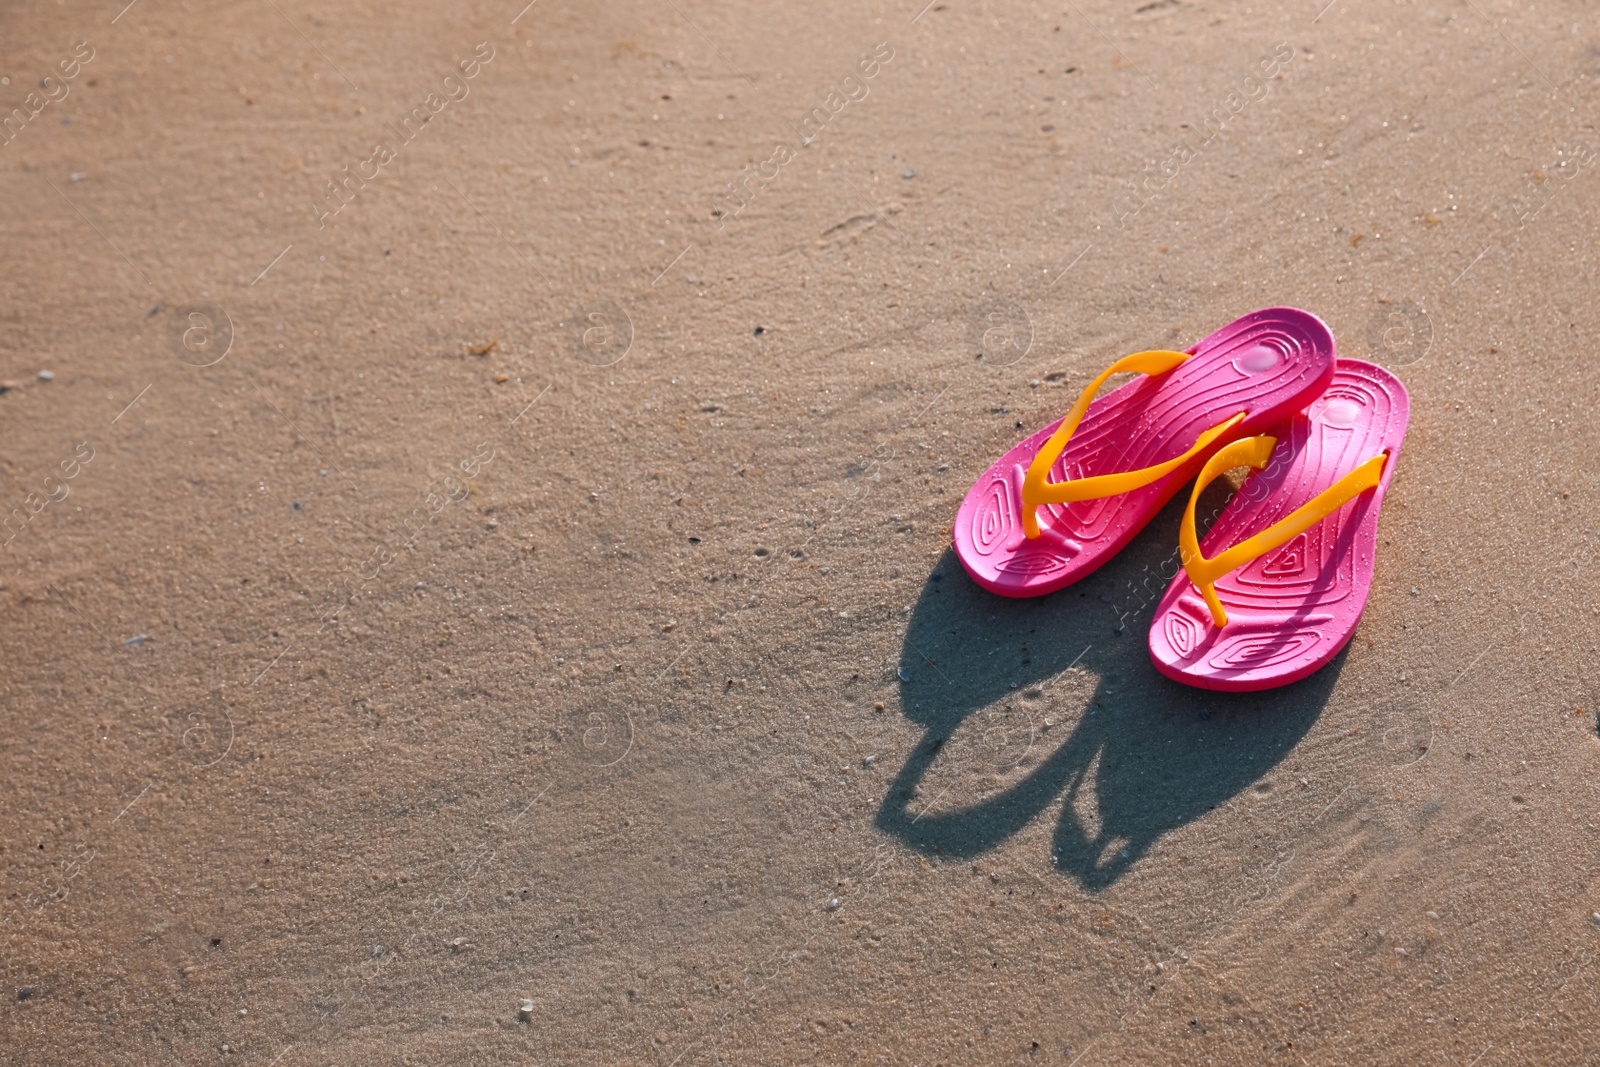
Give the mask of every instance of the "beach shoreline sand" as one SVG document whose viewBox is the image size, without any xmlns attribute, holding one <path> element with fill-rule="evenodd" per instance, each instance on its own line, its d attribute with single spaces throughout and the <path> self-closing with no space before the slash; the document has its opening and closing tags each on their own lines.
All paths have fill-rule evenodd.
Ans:
<svg viewBox="0 0 1600 1067">
<path fill-rule="evenodd" d="M 1592 1063 L 1599 1055 L 1595 825 L 1597 601 L 1593 256 L 1600 22 L 1578 9 L 1177 3 L 1045 7 L 534 3 L 205 7 L 68 1 L 0 10 L 0 223 L 7 259 L 0 383 L 5 727 L 0 728 L 0 1043 L 7 1063 L 712 1063 Z M 1412 397 L 1405 453 L 1383 507 L 1373 592 L 1355 637 L 1331 666 L 1284 690 L 1232 695 L 1183 688 L 1151 667 L 1145 633 L 1172 573 L 1185 491 L 1106 567 L 1047 598 L 1010 601 L 978 590 L 950 551 L 950 524 L 973 479 L 1122 354 L 1188 345 L 1253 307 L 1303 306 L 1330 324 L 1342 353 L 1393 370 Z"/>
</svg>

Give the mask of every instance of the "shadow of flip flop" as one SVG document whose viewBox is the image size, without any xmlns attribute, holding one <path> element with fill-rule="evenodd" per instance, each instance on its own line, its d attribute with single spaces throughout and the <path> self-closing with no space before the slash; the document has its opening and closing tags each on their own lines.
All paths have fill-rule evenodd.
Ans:
<svg viewBox="0 0 1600 1067">
<path fill-rule="evenodd" d="M 1081 583 L 1045 597 L 1019 601 L 995 596 L 969 582 L 951 551 L 934 568 L 912 613 L 901 656 L 901 707 L 926 732 L 892 781 L 876 817 L 877 827 L 919 851 L 966 859 L 998 847 L 1058 800 L 1063 803 L 1050 862 L 1093 892 L 1107 887 L 1131 869 L 1161 836 L 1207 813 L 1247 789 L 1290 753 L 1318 719 L 1343 663 L 1344 654 L 1318 673 L 1289 687 L 1246 695 L 1196 690 L 1165 679 L 1150 665 L 1145 634 L 1151 610 L 1171 573 L 1175 501 L 1112 562 Z M 1069 730 L 1058 743 L 1051 734 Z"/>
</svg>

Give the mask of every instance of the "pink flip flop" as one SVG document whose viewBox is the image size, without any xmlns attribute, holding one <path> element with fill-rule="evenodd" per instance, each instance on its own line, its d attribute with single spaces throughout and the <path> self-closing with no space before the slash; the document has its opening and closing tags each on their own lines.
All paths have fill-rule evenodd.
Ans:
<svg viewBox="0 0 1600 1067">
<path fill-rule="evenodd" d="M 1140 531 L 1217 447 L 1276 425 L 1307 406 L 1325 389 L 1334 371 L 1335 343 L 1329 328 L 1313 314 L 1293 308 L 1268 308 L 1240 317 L 1185 352 L 1148 351 L 1120 359 L 1088 385 L 1066 417 L 1037 432 L 1009 451 L 972 486 L 959 510 L 952 533 L 954 549 L 971 578 L 989 591 L 1016 598 L 1053 592 L 1090 574 Z M 1119 370 L 1147 374 L 1096 400 L 1101 384 Z"/>
<path fill-rule="evenodd" d="M 1265 436 L 1239 440 L 1208 459 L 1196 483 L 1180 532 L 1180 570 L 1156 610 L 1149 637 L 1152 662 L 1168 678 L 1212 690 L 1249 691 L 1282 686 L 1310 675 L 1334 658 L 1351 638 L 1366 603 L 1373 574 L 1379 509 L 1396 464 L 1408 422 L 1409 404 L 1405 388 L 1392 374 L 1368 362 L 1340 359 L 1328 389 L 1304 412 Z M 1195 502 L 1205 485 L 1228 469 L 1246 464 L 1255 467 L 1200 544 L 1195 537 Z"/>
</svg>

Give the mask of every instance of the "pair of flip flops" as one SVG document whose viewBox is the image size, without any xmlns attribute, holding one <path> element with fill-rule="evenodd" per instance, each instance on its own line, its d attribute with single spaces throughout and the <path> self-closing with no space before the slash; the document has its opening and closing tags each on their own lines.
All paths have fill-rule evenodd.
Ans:
<svg viewBox="0 0 1600 1067">
<path fill-rule="evenodd" d="M 1268 308 L 1245 315 L 1184 352 L 1148 351 L 1121 358 L 1087 386 L 1067 416 L 1012 448 L 973 485 L 960 508 L 952 534 L 955 549 L 970 577 L 989 591 L 1014 598 L 1048 594 L 1086 577 L 1122 548 L 1190 479 L 1197 479 L 1179 532 L 1179 568 L 1155 612 L 1148 641 L 1154 666 L 1173 680 L 1213 690 L 1250 691 L 1284 685 L 1308 676 L 1331 660 L 1351 638 L 1367 599 L 1373 574 L 1379 508 L 1395 467 L 1410 412 L 1405 388 L 1392 374 L 1368 362 L 1337 358 L 1332 332 L 1317 316 L 1294 308 Z M 1204 487 L 1227 470 L 1255 467 L 1201 540 L 1196 533 L 1196 503 Z M 1142 376 L 1101 397 L 1096 395 L 1109 376 L 1129 370 Z"/>
</svg>

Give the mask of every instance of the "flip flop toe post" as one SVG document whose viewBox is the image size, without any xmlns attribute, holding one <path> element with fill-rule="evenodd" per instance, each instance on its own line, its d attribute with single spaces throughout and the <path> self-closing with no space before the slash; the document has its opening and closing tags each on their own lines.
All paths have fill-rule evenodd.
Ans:
<svg viewBox="0 0 1600 1067">
<path fill-rule="evenodd" d="M 1066 416 L 1016 445 L 977 480 L 961 505 L 951 534 L 955 551 L 972 579 L 991 592 L 1016 597 L 1043 595 L 1081 580 L 1122 548 L 1197 471 L 1212 451 L 1233 440 L 1263 432 L 1308 406 L 1327 386 L 1334 371 L 1335 349 L 1332 334 L 1318 317 L 1294 308 L 1267 308 L 1239 318 L 1186 351 L 1146 351 L 1122 358 L 1091 382 Z M 1104 396 L 1096 395 L 1107 379 L 1120 371 L 1141 375 Z"/>
</svg>

